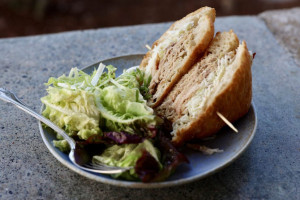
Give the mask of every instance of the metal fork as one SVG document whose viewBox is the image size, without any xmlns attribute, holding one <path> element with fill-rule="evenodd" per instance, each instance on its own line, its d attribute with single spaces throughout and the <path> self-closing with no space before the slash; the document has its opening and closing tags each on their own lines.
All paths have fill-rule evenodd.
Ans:
<svg viewBox="0 0 300 200">
<path fill-rule="evenodd" d="M 28 113 L 34 117 L 47 125 L 59 134 L 67 141 L 70 146 L 71 151 L 70 151 L 69 155 L 69 159 L 78 167 L 84 170 L 97 173 L 106 174 L 115 174 L 123 172 L 128 170 L 132 168 L 133 167 L 116 167 L 105 165 L 106 164 L 96 163 L 96 164 L 91 162 L 91 156 L 86 152 L 84 148 L 82 148 L 77 144 L 75 140 L 68 136 L 64 131 L 49 120 L 41 115 L 37 113 L 24 104 L 14 93 L 6 90 L 2 88 L 0 88 L 0 99 L 13 104 L 15 105 L 19 108 Z"/>
</svg>

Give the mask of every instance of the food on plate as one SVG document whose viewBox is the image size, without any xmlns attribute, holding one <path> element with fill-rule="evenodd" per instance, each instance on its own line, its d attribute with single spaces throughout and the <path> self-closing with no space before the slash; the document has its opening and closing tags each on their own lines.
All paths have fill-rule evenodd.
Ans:
<svg viewBox="0 0 300 200">
<path fill-rule="evenodd" d="M 58 78 L 51 77 L 48 81 L 48 95 L 40 99 L 46 105 L 42 115 L 48 118 L 61 128 L 79 144 L 85 148 L 93 157 L 93 163 L 101 162 L 109 165 L 125 167 L 134 166 L 131 170 L 112 176 L 116 178 L 121 178 L 129 180 L 141 180 L 145 182 L 163 180 L 169 176 L 181 162 L 188 162 L 186 158 L 174 148 L 172 144 L 158 128 L 162 123 L 161 118 L 157 117 L 152 109 L 147 105 L 148 87 L 150 80 L 145 74 L 138 69 L 125 71 L 119 77 L 115 77 L 115 69 L 112 65 L 106 66 L 100 63 L 99 68 L 89 75 L 75 68 L 71 70 L 68 76 L 64 75 Z M 61 136 L 57 134 L 57 139 L 52 143 L 63 152 L 68 152 L 70 149 L 68 144 Z M 148 163 L 155 167 L 149 169 Z"/>
<path fill-rule="evenodd" d="M 173 142 L 177 144 L 196 138 L 203 138 L 212 135 L 221 129 L 225 124 L 216 113 L 220 111 L 228 120 L 232 122 L 238 119 L 247 113 L 250 107 L 252 92 L 251 70 L 252 58 L 248 50 L 245 42 L 240 43 L 234 31 L 229 32 L 217 33 L 204 54 L 178 82 L 164 100 L 162 104 L 155 108 L 158 115 L 163 117 L 170 121 L 173 129 L 171 133 L 173 137 Z"/>
<path fill-rule="evenodd" d="M 110 65 L 106 66 L 100 63 L 98 68 L 90 75 L 73 67 L 68 76 L 64 75 L 58 78 L 51 77 L 46 84 L 48 95 L 40 99 L 45 106 L 43 115 L 59 126 L 80 145 L 86 149 L 93 157 L 93 163 L 102 163 L 113 166 L 125 167 L 134 166 L 131 170 L 112 176 L 116 178 L 131 180 L 139 180 L 145 182 L 162 181 L 168 178 L 180 164 L 189 162 L 185 156 L 176 147 L 194 139 L 210 136 L 220 130 L 225 125 L 216 113 L 220 113 L 232 122 L 246 114 L 250 106 L 252 93 L 251 84 L 251 70 L 252 58 L 244 41 L 240 44 L 239 40 L 233 31 L 218 33 L 214 36 L 215 9 L 204 7 L 188 15 L 184 18 L 174 23 L 152 46 L 151 50 L 146 54 L 138 68 L 125 70 L 119 77 L 115 76 L 116 67 Z M 64 153 L 70 151 L 68 143 L 58 134 L 57 139 L 52 143 Z M 223 152 L 216 148 L 212 149 L 199 144 L 188 144 L 187 146 L 209 154 Z"/>
<path fill-rule="evenodd" d="M 140 92 L 140 88 L 144 82 L 139 83 L 136 77 L 136 71 L 125 72 L 120 76 L 116 78 L 115 73 L 116 68 L 112 66 L 107 66 L 100 64 L 99 68 L 93 72 L 91 76 L 75 68 L 71 70 L 68 76 L 64 75 L 58 78 L 50 78 L 47 84 L 49 86 L 47 90 L 48 95 L 40 99 L 45 105 L 45 109 L 42 114 L 62 128 L 71 136 L 77 137 L 83 140 L 87 140 L 90 136 L 102 134 L 103 131 L 122 131 L 133 134 L 139 133 L 145 136 L 152 136 L 154 127 L 159 124 L 159 118 L 154 115 L 153 109 L 147 106 L 146 102 Z M 105 67 L 107 72 L 102 73 Z"/>
<path fill-rule="evenodd" d="M 208 46 L 214 35 L 215 8 L 203 7 L 188 15 L 182 19 L 177 21 L 152 45 L 152 49 L 146 54 L 139 68 L 144 71 L 147 75 L 151 75 L 152 79 L 149 88 L 152 96 L 149 101 L 152 107 L 155 107 L 161 103 L 164 98 L 172 88 L 176 82 L 180 79 L 182 75 L 186 73 L 199 56 L 203 53 Z"/>
</svg>

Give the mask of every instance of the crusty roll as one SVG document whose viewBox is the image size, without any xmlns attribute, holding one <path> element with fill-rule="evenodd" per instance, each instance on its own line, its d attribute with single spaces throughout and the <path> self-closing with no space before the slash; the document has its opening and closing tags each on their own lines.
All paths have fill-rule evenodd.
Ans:
<svg viewBox="0 0 300 200">
<path fill-rule="evenodd" d="M 178 81 L 190 68 L 205 51 L 213 37 L 214 33 L 215 10 L 213 8 L 203 7 L 192 13 L 180 20 L 175 22 L 152 46 L 152 48 L 145 56 L 140 65 L 140 69 L 146 72 L 146 74 L 151 75 L 152 79 L 149 87 L 152 97 L 148 103 L 153 107 L 157 107 L 162 102 L 164 98 Z"/>
<path fill-rule="evenodd" d="M 173 129 L 172 134 L 174 143 L 179 145 L 186 141 L 196 138 L 201 138 L 209 136 L 220 130 L 225 124 L 216 113 L 217 111 L 223 114 L 229 121 L 233 122 L 246 114 L 251 104 L 252 90 L 251 71 L 252 57 L 249 53 L 245 42 L 239 45 L 239 40 L 232 30 L 228 32 L 218 33 L 203 56 L 180 80 L 163 101 L 161 105 L 156 108 L 157 114 L 171 121 Z"/>
</svg>

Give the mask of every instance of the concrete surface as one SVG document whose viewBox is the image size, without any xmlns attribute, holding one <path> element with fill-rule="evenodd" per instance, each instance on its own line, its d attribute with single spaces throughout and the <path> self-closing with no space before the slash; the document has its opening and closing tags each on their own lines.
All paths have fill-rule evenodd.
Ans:
<svg viewBox="0 0 300 200">
<path fill-rule="evenodd" d="M 272 32 L 275 36 L 276 38 L 286 49 L 288 51 L 294 56 L 298 65 L 300 65 L 300 11 L 300 7 L 297 8 L 296 8 L 285 10 L 277 10 L 264 12 L 259 15 L 259 17 L 263 19 L 266 23 L 268 27 Z"/>
<path fill-rule="evenodd" d="M 293 199 L 300 199 L 300 144 L 299 140 L 300 122 L 300 69 L 292 55 L 284 48 L 267 27 L 261 18 L 254 16 L 250 17 L 235 17 L 217 18 L 215 31 L 234 29 L 241 40 L 246 40 L 250 50 L 257 53 L 252 67 L 253 77 L 253 100 L 256 106 L 258 115 L 258 126 L 256 135 L 250 146 L 244 154 L 232 164 L 218 173 L 193 183 L 176 187 L 159 189 L 133 189 L 121 188 L 92 181 L 73 172 L 59 163 L 48 151 L 43 143 L 39 133 L 37 121 L 8 103 L 0 102 L 0 199 L 146 199 Z M 105 58 L 127 54 L 146 52 L 144 44 L 150 44 L 157 38 L 169 27 L 170 23 L 144 25 L 74 32 L 20 38 L 4 39 L 0 40 L 0 86 L 16 92 L 24 102 L 36 110 L 40 109 L 41 104 L 39 99 L 45 94 L 43 83 L 51 76 L 58 76 L 69 71 L 72 66 L 83 67 Z"/>
</svg>

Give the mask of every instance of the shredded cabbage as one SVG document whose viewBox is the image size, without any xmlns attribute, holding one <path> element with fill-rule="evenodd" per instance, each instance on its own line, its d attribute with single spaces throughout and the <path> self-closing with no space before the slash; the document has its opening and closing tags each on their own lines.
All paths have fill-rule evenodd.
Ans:
<svg viewBox="0 0 300 200">
<path fill-rule="evenodd" d="M 102 124 L 100 125 L 103 129 L 107 129 L 111 131 L 125 131 L 134 134 L 134 133 L 147 134 L 147 128 L 155 126 L 160 122 L 159 118 L 155 116 L 153 110 L 147 106 L 146 102 L 140 92 L 139 88 L 139 84 L 132 72 L 125 73 L 119 77 L 115 80 L 109 80 L 113 84 L 106 87 L 96 94 L 96 104 L 100 111 L 102 118 L 103 116 Z"/>
<path fill-rule="evenodd" d="M 116 68 L 111 65 L 106 66 L 100 62 L 98 69 L 89 75 L 81 71 L 76 68 L 72 68 L 68 76 L 63 75 L 58 78 L 51 77 L 46 84 L 48 87 L 47 91 L 48 95 L 40 99 L 45 105 L 45 109 L 42 114 L 66 131 L 69 136 L 76 137 L 85 140 L 93 135 L 102 134 L 102 130 L 107 131 L 124 131 L 131 134 L 140 134 L 143 136 L 147 134 L 148 128 L 156 126 L 160 120 L 154 114 L 152 109 L 146 105 L 146 101 L 140 91 L 147 95 L 145 88 L 150 82 L 149 77 L 146 78 L 144 74 L 138 70 L 130 70 L 126 71 L 116 79 L 115 74 Z M 55 140 L 54 145 L 63 151 L 67 150 L 65 142 Z M 57 135 L 57 139 L 62 140 L 61 136 Z M 103 72 L 105 67 L 108 72 Z"/>
<path fill-rule="evenodd" d="M 42 98 L 41 100 L 45 105 L 46 107 L 42 114 L 68 133 L 68 135 L 73 136 L 77 136 L 81 139 L 86 139 L 92 135 L 101 133 L 99 126 L 100 113 L 95 104 L 94 98 L 93 94 L 83 90 L 74 90 L 63 88 L 48 87 L 48 95 Z"/>
</svg>

